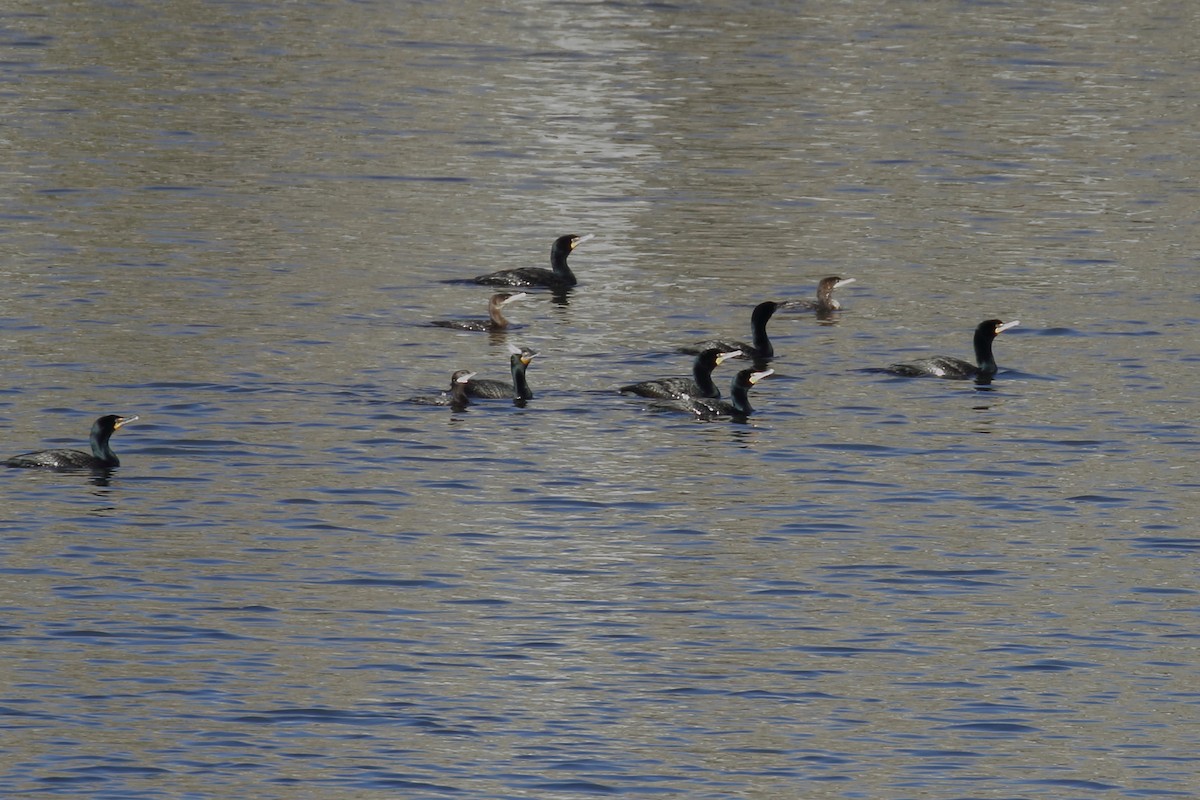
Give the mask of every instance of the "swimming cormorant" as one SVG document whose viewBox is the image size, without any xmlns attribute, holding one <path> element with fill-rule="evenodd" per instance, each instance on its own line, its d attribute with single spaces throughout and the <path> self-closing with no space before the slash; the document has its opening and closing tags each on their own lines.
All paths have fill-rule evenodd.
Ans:
<svg viewBox="0 0 1200 800">
<path fill-rule="evenodd" d="M 701 419 L 705 420 L 728 416 L 736 419 L 748 417 L 754 410 L 749 401 L 749 389 L 763 379 L 775 373 L 773 369 L 758 371 L 751 369 L 743 369 L 736 374 L 731 385 L 730 400 L 706 398 L 694 398 L 684 401 L 691 412 Z"/>
<path fill-rule="evenodd" d="M 515 293 L 498 293 L 491 296 L 488 306 L 489 320 L 439 320 L 431 322 L 431 325 L 459 330 L 496 332 L 503 331 L 508 328 L 509 323 L 502 313 L 502 307 L 511 302 L 522 299 L 528 296 L 524 291 Z"/>
<path fill-rule="evenodd" d="M 724 352 L 740 350 L 743 357 L 759 360 L 773 359 L 774 349 L 766 331 L 767 324 L 776 311 L 789 306 L 788 302 L 765 301 L 759 304 L 753 309 L 751 317 L 752 344 L 737 341 L 723 340 L 708 340 L 679 348 L 678 353 L 697 354 L 708 349 L 717 349 Z"/>
<path fill-rule="evenodd" d="M 5 465 L 11 467 L 59 469 L 105 469 L 118 467 L 121 463 L 108 442 L 112 434 L 125 425 L 139 418 L 135 416 L 126 418 L 118 415 L 107 415 L 99 418 L 93 423 L 90 434 L 91 453 L 70 449 L 52 449 L 17 455 L 4 461 Z"/>
<path fill-rule="evenodd" d="M 728 359 L 741 355 L 740 349 L 724 352 L 715 348 L 709 348 L 697 355 L 693 364 L 693 378 L 677 377 L 646 381 L 620 387 L 619 391 L 644 397 L 666 399 L 701 398 L 720 398 L 720 391 L 712 379 L 712 373 L 715 367 Z"/>
<path fill-rule="evenodd" d="M 466 392 L 470 397 L 485 398 L 512 398 L 518 400 L 527 400 L 533 397 L 526 378 L 526 370 L 529 364 L 538 353 L 528 348 L 519 348 L 509 345 L 512 383 L 487 379 L 467 381 Z"/>
<path fill-rule="evenodd" d="M 449 390 L 436 395 L 410 398 L 410 402 L 428 405 L 451 406 L 457 409 L 461 409 L 469 405 L 469 398 L 467 394 L 467 384 L 477 373 L 467 370 L 458 370 L 452 374 Z"/>
<path fill-rule="evenodd" d="M 1020 321 L 1003 322 L 997 319 L 991 319 L 980 323 L 975 329 L 974 338 L 975 364 L 953 357 L 938 356 L 892 365 L 886 370 L 897 375 L 908 377 L 931 376 L 949 379 L 967 379 L 988 380 L 996 374 L 998 368 L 993 355 L 993 339 L 1002 332 L 1018 325 Z"/>
<path fill-rule="evenodd" d="M 568 265 L 567 258 L 578 245 L 592 238 L 592 234 L 582 236 L 570 234 L 558 237 L 552 245 L 551 254 L 551 269 L 535 267 L 527 267 L 501 271 L 479 276 L 473 279 L 475 283 L 494 286 L 527 287 L 541 287 L 561 291 L 574 287 L 578 281 Z"/>
<path fill-rule="evenodd" d="M 833 295 L 833 291 L 857 280 L 853 278 L 843 278 L 839 276 L 828 276 L 819 282 L 815 300 L 803 299 L 789 302 L 788 307 L 800 310 L 815 310 L 820 314 L 840 310 L 841 304 Z"/>
</svg>

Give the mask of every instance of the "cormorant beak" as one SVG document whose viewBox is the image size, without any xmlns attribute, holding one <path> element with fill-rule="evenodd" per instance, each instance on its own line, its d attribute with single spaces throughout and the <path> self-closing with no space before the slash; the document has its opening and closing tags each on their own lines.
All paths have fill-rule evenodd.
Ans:
<svg viewBox="0 0 1200 800">
<path fill-rule="evenodd" d="M 742 355 L 742 351 L 739 349 L 732 351 L 718 354 L 716 361 L 718 365 L 729 359 Z"/>
<path fill-rule="evenodd" d="M 127 424 L 135 421 L 139 419 L 137 415 L 130 417 L 119 417 L 114 426 L 114 431 L 122 427 Z"/>
<path fill-rule="evenodd" d="M 524 292 L 519 292 L 511 295 L 504 300 L 500 305 L 506 305 L 511 302 L 523 299 L 528 297 L 528 293 Z"/>
<path fill-rule="evenodd" d="M 1016 320 L 998 325 L 995 330 L 995 334 L 998 335 L 1004 331 L 1019 325 L 1019 320 Z"/>
<path fill-rule="evenodd" d="M 456 379 L 456 383 L 464 384 L 470 381 L 478 373 L 474 372 L 470 372 L 460 376 Z"/>
<path fill-rule="evenodd" d="M 761 380 L 774 374 L 775 370 L 770 368 L 763 371 L 752 373 L 749 379 L 751 385 L 757 384 Z"/>
<path fill-rule="evenodd" d="M 834 289 L 840 288 L 856 281 L 856 278 L 844 278 L 837 281 L 834 285 Z"/>
<path fill-rule="evenodd" d="M 572 240 L 571 245 L 572 250 L 581 244 L 591 239 L 596 235 L 593 234 L 588 234 L 576 238 Z"/>
</svg>

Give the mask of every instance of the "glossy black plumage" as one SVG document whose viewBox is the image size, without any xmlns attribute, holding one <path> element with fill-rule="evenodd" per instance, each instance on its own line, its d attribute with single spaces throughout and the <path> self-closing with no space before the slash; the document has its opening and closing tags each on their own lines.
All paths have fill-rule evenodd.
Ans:
<svg viewBox="0 0 1200 800">
<path fill-rule="evenodd" d="M 557 238 L 551 247 L 551 269 L 528 267 L 500 271 L 475 277 L 474 282 L 479 284 L 495 286 L 506 286 L 524 288 L 548 288 L 558 291 L 563 291 L 577 285 L 577 279 L 568 264 L 568 258 L 575 247 L 591 238 L 591 234 L 584 236 L 569 234 Z"/>
<path fill-rule="evenodd" d="M 715 349 L 725 352 L 740 350 L 743 357 L 758 360 L 766 360 L 774 357 L 775 353 L 773 345 L 767 334 L 766 326 L 776 311 L 789 305 L 785 302 L 766 301 L 757 305 L 753 310 L 751 316 L 752 344 L 734 340 L 712 339 L 679 348 L 678 352 L 694 355 L 709 349 Z"/>
<path fill-rule="evenodd" d="M 466 392 L 470 397 L 495 399 L 508 398 L 519 400 L 532 400 L 533 394 L 529 387 L 526 376 L 527 366 L 538 353 L 528 348 L 510 347 L 510 363 L 512 382 L 487 379 L 467 381 Z"/>
<path fill-rule="evenodd" d="M 467 394 L 467 384 L 477 373 L 466 370 L 458 370 L 452 374 L 449 390 L 436 395 L 412 397 L 408 401 L 420 404 L 429 405 L 449 406 L 460 408 L 469 405 L 469 398 Z"/>
<path fill-rule="evenodd" d="M 693 362 L 693 377 L 676 377 L 646 381 L 620 387 L 619 392 L 650 398 L 671 399 L 702 398 L 720 398 L 720 390 L 713 381 L 712 374 L 714 368 L 728 359 L 741 355 L 741 350 L 724 351 L 713 348 L 700 352 Z"/>
<path fill-rule="evenodd" d="M 775 373 L 773 369 L 757 371 L 753 369 L 743 369 L 734 376 L 731 386 L 730 400 L 706 398 L 693 398 L 685 402 L 687 409 L 702 419 L 714 419 L 720 417 L 745 418 L 755 412 L 749 401 L 749 389 L 761 380 Z"/>
<path fill-rule="evenodd" d="M 91 453 L 70 449 L 52 449 L 21 454 L 8 459 L 3 463 L 8 467 L 68 470 L 73 469 L 105 469 L 119 467 L 120 461 L 110 446 L 110 437 L 116 430 L 139 418 L 135 416 L 127 418 L 116 415 L 107 415 L 96 419 L 91 428 L 90 439 Z"/>
<path fill-rule="evenodd" d="M 993 342 L 996 336 L 1008 329 L 1018 325 L 1019 321 L 1005 323 L 997 319 L 991 319 L 980 323 L 975 330 L 973 340 L 976 365 L 958 358 L 943 356 L 935 356 L 891 365 L 887 368 L 887 372 L 906 377 L 929 376 L 950 379 L 964 380 L 968 379 L 987 380 L 996 374 L 998 368 L 993 355 Z"/>
</svg>

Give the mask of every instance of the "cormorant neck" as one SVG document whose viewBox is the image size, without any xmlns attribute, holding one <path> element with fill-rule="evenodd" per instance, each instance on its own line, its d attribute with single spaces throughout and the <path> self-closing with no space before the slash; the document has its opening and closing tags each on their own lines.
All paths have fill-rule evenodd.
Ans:
<svg viewBox="0 0 1200 800">
<path fill-rule="evenodd" d="M 91 450 L 94 457 L 105 466 L 119 466 L 119 459 L 110 446 L 110 438 L 113 431 L 105 432 L 97 428 L 92 431 L 90 437 Z"/>
<path fill-rule="evenodd" d="M 493 303 L 489 305 L 489 315 L 493 327 L 502 329 L 507 327 L 508 323 L 507 319 L 503 315 L 501 309 L 503 303 Z"/>
<path fill-rule="evenodd" d="M 825 291 L 818 294 L 817 309 L 821 311 L 835 311 L 841 309 L 840 302 L 832 296 L 832 287 Z"/>
<path fill-rule="evenodd" d="M 756 314 L 752 318 L 752 344 L 756 351 L 755 356 L 763 359 L 774 357 L 773 345 L 768 336 L 766 329 L 767 324 L 774 311 L 766 313 Z"/>
<path fill-rule="evenodd" d="M 980 374 L 989 375 L 995 374 L 998 368 L 993 355 L 993 343 L 996 335 L 991 331 L 986 329 L 984 330 L 977 330 L 974 336 L 974 348 L 976 360 Z"/>
<path fill-rule="evenodd" d="M 702 397 L 710 397 L 715 398 L 720 396 L 720 393 L 713 381 L 712 374 L 712 368 L 697 359 L 693 366 L 693 378 L 699 389 Z"/>
<path fill-rule="evenodd" d="M 511 372 L 515 394 L 515 399 L 525 400 L 532 399 L 533 395 L 528 385 L 526 375 L 527 365 L 519 354 L 514 354 L 511 358 Z"/>
<path fill-rule="evenodd" d="M 554 273 L 565 283 L 572 286 L 576 285 L 577 280 L 568 264 L 568 257 L 572 251 L 570 240 L 564 242 L 557 240 L 552 246 L 551 257 L 551 266 Z"/>
<path fill-rule="evenodd" d="M 735 383 L 731 390 L 731 404 L 736 414 L 748 416 L 754 411 L 749 401 L 749 387 L 743 385 L 739 383 Z"/>
<path fill-rule="evenodd" d="M 840 305 L 833 297 L 834 284 L 823 284 L 818 287 L 817 298 L 817 309 L 821 311 L 830 311 L 839 309 Z"/>
</svg>

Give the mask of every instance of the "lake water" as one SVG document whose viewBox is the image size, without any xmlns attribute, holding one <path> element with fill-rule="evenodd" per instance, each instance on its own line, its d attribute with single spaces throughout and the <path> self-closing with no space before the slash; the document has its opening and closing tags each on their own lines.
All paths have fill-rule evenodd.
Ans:
<svg viewBox="0 0 1200 800">
<path fill-rule="evenodd" d="M 7 382 L 0 395 L 5 454 L 84 445 L 89 424 L 104 412 L 141 416 L 113 438 L 123 466 L 105 475 L 9 470 L 0 477 L 0 795 L 163 798 L 988 798 L 1194 797 L 1200 782 L 1200 594 L 1197 589 L 1200 320 L 1200 43 L 1192 3 L 978 2 L 624 3 L 298 2 L 12 3 L 0 15 L 0 228 L 5 246 L 0 328 Z M 807 297 L 831 273 L 854 278 L 832 318 L 781 310 L 771 322 L 776 374 L 754 387 L 749 420 L 702 422 L 615 393 L 621 384 L 690 371 L 676 347 L 717 333 L 747 338 L 754 304 Z M 491 290 L 460 281 L 493 269 L 546 265 L 552 239 L 594 233 L 570 258 L 581 284 L 564 297 L 538 292 L 510 307 L 508 334 L 454 332 L 428 321 L 482 316 Z M 870 370 L 932 353 L 970 357 L 972 328 L 989 317 L 1021 322 L 995 342 L 1001 373 L 992 384 L 892 377 Z M 529 404 L 478 400 L 463 411 L 407 401 L 444 390 L 456 368 L 506 378 L 509 344 L 535 348 Z"/>
</svg>

